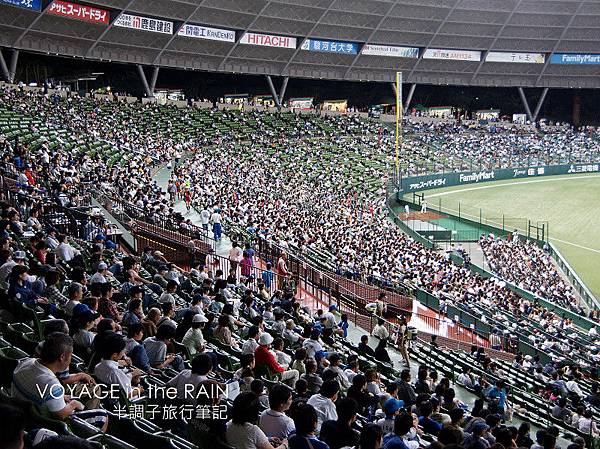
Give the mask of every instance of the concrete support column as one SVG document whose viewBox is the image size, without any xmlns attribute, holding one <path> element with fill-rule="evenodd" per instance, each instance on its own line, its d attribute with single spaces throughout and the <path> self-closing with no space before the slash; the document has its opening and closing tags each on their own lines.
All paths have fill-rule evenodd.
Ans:
<svg viewBox="0 0 600 449">
<path fill-rule="evenodd" d="M 284 77 L 282 86 L 281 87 L 279 97 L 279 102 L 283 107 L 283 102 L 287 87 L 289 79 L 289 77 L 285 76 L 287 77 Z"/>
<path fill-rule="evenodd" d="M 270 75 L 266 75 L 267 82 L 273 98 L 274 98 L 277 108 L 279 111 L 281 108 L 281 104 L 279 100 L 278 96 L 274 87 L 274 85 Z"/>
<path fill-rule="evenodd" d="M 536 122 L 544 102 L 549 89 L 550 88 L 544 88 L 542 93 L 539 99 L 533 115 L 534 122 L 535 120 Z"/>
<path fill-rule="evenodd" d="M 140 65 L 136 65 L 137 70 L 145 92 L 148 98 L 152 98 L 154 97 L 153 93 L 148 84 L 147 79 L 142 66 Z"/>
<path fill-rule="evenodd" d="M 519 94 L 521 98 L 521 100 L 525 109 L 526 114 L 530 122 L 534 123 L 534 119 L 529 106 L 522 87 L 518 87 Z"/>
<path fill-rule="evenodd" d="M 409 91 L 405 104 L 403 113 L 405 114 L 407 113 L 411 103 L 414 92 L 416 88 L 416 83 L 413 83 L 410 88 Z"/>
<path fill-rule="evenodd" d="M 10 82 L 10 73 L 3 54 L 1 48 L 0 50 L 0 68 L 2 76 L 2 78 L 6 80 L 8 82 Z"/>
<path fill-rule="evenodd" d="M 152 75 L 149 87 L 151 92 L 152 92 L 152 96 L 154 96 L 155 88 L 159 71 L 159 67 L 158 66 L 154 66 L 153 69 Z"/>
<path fill-rule="evenodd" d="M 9 71 L 9 79 L 11 83 L 15 83 L 15 77 L 18 59 L 19 54 L 19 50 L 13 48 L 12 52 Z"/>
</svg>

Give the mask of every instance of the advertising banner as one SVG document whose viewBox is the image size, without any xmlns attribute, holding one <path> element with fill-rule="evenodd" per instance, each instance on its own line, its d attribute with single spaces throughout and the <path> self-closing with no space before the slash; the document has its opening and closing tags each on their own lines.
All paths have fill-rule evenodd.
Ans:
<svg viewBox="0 0 600 449">
<path fill-rule="evenodd" d="M 598 172 L 600 168 L 600 163 L 596 162 L 588 164 L 569 164 L 546 166 L 524 167 L 516 168 L 494 169 L 469 172 L 457 172 L 415 176 L 403 178 L 401 184 L 402 194 L 453 186 L 465 184 L 470 184 L 491 181 L 530 177 L 588 173 Z"/>
<path fill-rule="evenodd" d="M 240 40 L 240 44 L 264 46 L 281 48 L 296 49 L 297 43 L 296 38 L 284 36 L 271 35 L 261 34 L 246 32 Z"/>
<path fill-rule="evenodd" d="M 173 34 L 173 22 L 152 18 L 142 17 L 140 16 L 122 13 L 114 22 L 114 26 L 140 30 L 145 31 L 166 34 Z"/>
<path fill-rule="evenodd" d="M 326 111 L 335 111 L 343 113 L 347 113 L 347 100 L 325 100 L 322 105 L 322 109 Z"/>
<path fill-rule="evenodd" d="M 178 31 L 178 36 L 182 36 L 227 42 L 235 42 L 235 31 L 201 26 L 190 24 L 186 24 Z"/>
<path fill-rule="evenodd" d="M 324 40 L 309 39 L 305 39 L 301 47 L 302 50 L 321 52 L 335 53 L 348 54 L 358 54 L 358 44 L 349 42 L 330 41 Z"/>
<path fill-rule="evenodd" d="M 512 122 L 514 123 L 521 124 L 525 124 L 527 120 L 527 118 L 526 114 L 513 114 L 512 118 Z"/>
<path fill-rule="evenodd" d="M 96 23 L 105 24 L 109 24 L 109 11 L 93 7 L 81 5 L 78 4 L 60 0 L 54 0 L 48 8 L 47 13 L 50 14 Z"/>
<path fill-rule="evenodd" d="M 313 104 L 313 98 L 291 98 L 288 102 L 288 107 L 294 109 L 298 109 L 307 110 L 312 108 Z"/>
<path fill-rule="evenodd" d="M 32 10 L 39 11 L 41 10 L 41 0 L 0 0 L 0 4 L 5 4 Z"/>
<path fill-rule="evenodd" d="M 575 65 L 596 65 L 600 64 L 600 54 L 577 54 L 557 53 L 551 55 L 550 62 L 552 64 Z"/>
<path fill-rule="evenodd" d="M 365 55 L 384 56 L 390 57 L 411 58 L 418 58 L 419 54 L 419 48 L 413 47 L 390 46 L 384 45 L 379 45 L 365 44 L 362 49 L 361 54 Z"/>
<path fill-rule="evenodd" d="M 423 59 L 450 60 L 457 60 L 479 62 L 481 59 L 481 51 L 461 50 L 431 49 L 427 49 L 423 54 Z"/>
<path fill-rule="evenodd" d="M 522 63 L 543 64 L 545 61 L 545 55 L 542 53 L 522 53 L 500 52 L 495 52 L 491 51 L 487 53 L 485 60 L 487 62 L 499 62 L 518 63 Z"/>
</svg>

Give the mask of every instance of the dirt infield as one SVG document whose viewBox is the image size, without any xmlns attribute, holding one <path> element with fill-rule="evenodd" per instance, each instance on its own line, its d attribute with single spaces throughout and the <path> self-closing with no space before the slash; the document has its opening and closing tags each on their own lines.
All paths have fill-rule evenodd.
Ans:
<svg viewBox="0 0 600 449">
<path fill-rule="evenodd" d="M 411 220 L 431 221 L 438 219 L 447 218 L 447 216 L 434 211 L 429 211 L 424 213 L 420 212 L 415 212 L 411 211 L 408 215 L 408 217 L 406 213 L 402 212 L 398 214 L 398 218 L 404 221 Z"/>
</svg>

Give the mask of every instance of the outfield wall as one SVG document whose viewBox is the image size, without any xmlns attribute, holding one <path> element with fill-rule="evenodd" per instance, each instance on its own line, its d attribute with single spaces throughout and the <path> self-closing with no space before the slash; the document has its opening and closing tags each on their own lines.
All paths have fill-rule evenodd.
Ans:
<svg viewBox="0 0 600 449">
<path fill-rule="evenodd" d="M 600 171 L 600 161 L 588 164 L 579 163 L 556 165 L 523 167 L 515 168 L 493 169 L 483 169 L 479 171 L 441 173 L 408 177 L 403 177 L 400 182 L 400 189 L 398 192 L 398 199 L 402 199 L 403 194 L 454 186 L 472 184 L 511 179 L 574 174 L 593 173 Z"/>
</svg>

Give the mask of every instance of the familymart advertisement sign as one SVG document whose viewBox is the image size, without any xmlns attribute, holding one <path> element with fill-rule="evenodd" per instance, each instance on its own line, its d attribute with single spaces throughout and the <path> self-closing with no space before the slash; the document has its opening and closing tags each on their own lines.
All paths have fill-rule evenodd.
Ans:
<svg viewBox="0 0 600 449">
<path fill-rule="evenodd" d="M 588 164 L 566 164 L 560 165 L 527 167 L 485 170 L 468 172 L 457 172 L 416 176 L 403 178 L 401 182 L 401 194 L 409 193 L 440 188 L 453 186 L 519 178 L 572 174 L 593 173 L 600 171 L 600 161 Z"/>
</svg>

